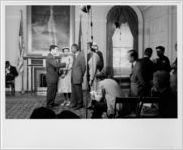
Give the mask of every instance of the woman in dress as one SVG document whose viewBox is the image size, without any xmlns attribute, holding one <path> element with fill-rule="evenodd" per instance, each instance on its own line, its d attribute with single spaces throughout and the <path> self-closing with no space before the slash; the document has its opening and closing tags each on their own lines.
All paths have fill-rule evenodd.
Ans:
<svg viewBox="0 0 183 150">
<path fill-rule="evenodd" d="M 61 103 L 61 106 L 68 106 L 70 105 L 71 91 L 71 71 L 73 62 L 73 58 L 69 51 L 69 48 L 64 48 L 62 49 L 63 51 L 63 56 L 61 60 L 61 62 L 62 62 L 66 63 L 66 67 L 65 68 L 61 68 L 59 71 L 61 75 L 60 75 L 58 83 L 58 93 L 62 94 L 62 93 L 64 94 L 64 98 L 65 98 L 63 103 Z"/>
</svg>

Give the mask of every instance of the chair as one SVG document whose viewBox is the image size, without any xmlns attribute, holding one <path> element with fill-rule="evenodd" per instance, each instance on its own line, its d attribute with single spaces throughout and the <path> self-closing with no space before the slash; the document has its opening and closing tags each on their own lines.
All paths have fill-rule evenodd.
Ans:
<svg viewBox="0 0 183 150">
<path fill-rule="evenodd" d="M 131 115 L 124 116 L 124 118 L 157 118 L 158 116 L 158 114 L 148 113 L 150 114 L 142 114 L 142 112 L 143 104 L 148 103 L 159 103 L 160 98 L 158 97 L 129 97 L 121 98 L 117 97 L 116 99 L 114 111 L 115 112 L 114 116 L 116 117 L 117 111 L 117 107 L 116 109 L 117 104 L 118 104 L 122 103 L 123 105 L 128 104 L 137 104 L 136 109 L 135 116 L 131 116 Z"/>
<path fill-rule="evenodd" d="M 127 118 L 125 117 L 131 117 L 129 118 L 133 117 L 137 117 L 138 115 L 138 109 L 139 105 L 138 107 L 140 101 L 140 97 L 127 97 L 121 98 L 117 97 L 115 103 L 114 113 L 114 117 L 116 117 L 117 111 L 117 104 L 121 104 L 120 103 L 124 105 L 127 104 L 131 104 L 129 105 L 133 104 L 137 104 L 136 110 L 135 114 L 136 112 L 135 116 L 128 116 L 128 115 L 123 117 Z"/>
<path fill-rule="evenodd" d="M 142 97 L 140 100 L 139 106 L 137 112 L 137 116 L 141 118 L 152 118 L 156 117 L 157 119 L 158 115 L 159 114 L 154 114 L 152 109 L 151 112 L 147 113 L 142 113 L 142 109 L 144 104 L 147 103 L 153 104 L 154 103 L 159 103 L 160 99 L 159 97 Z"/>
<path fill-rule="evenodd" d="M 10 87 L 11 89 L 11 94 L 14 95 L 15 95 L 15 78 L 14 80 L 6 81 L 6 87 Z"/>
</svg>

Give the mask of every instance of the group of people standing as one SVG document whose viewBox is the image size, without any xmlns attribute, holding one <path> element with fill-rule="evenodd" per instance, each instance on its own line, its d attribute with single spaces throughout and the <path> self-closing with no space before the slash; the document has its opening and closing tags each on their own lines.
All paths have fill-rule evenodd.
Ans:
<svg viewBox="0 0 183 150">
<path fill-rule="evenodd" d="M 88 52 L 87 57 L 87 63 L 85 60 L 84 53 L 80 51 L 77 44 L 73 44 L 71 48 L 71 53 L 68 48 L 63 48 L 63 54 L 56 58 L 56 56 L 58 53 L 58 48 L 55 44 L 50 46 L 50 52 L 47 57 L 46 62 L 47 76 L 46 74 L 47 84 L 47 107 L 53 107 L 57 104 L 54 103 L 55 97 L 57 92 L 64 95 L 65 99 L 61 106 L 68 106 L 75 109 L 79 109 L 83 107 L 83 94 L 82 87 L 83 79 L 86 69 L 87 71 L 87 79 L 89 90 L 90 92 L 100 91 L 99 101 L 101 101 L 102 96 L 105 103 L 104 105 L 107 112 L 114 113 L 114 106 L 115 98 L 123 96 L 121 89 L 117 82 L 113 79 L 102 79 L 99 83 L 99 78 L 96 77 L 100 75 L 104 65 L 103 61 L 103 57 L 102 53 L 98 49 L 97 44 L 89 42 L 87 45 Z M 164 56 L 165 47 L 161 46 L 157 46 L 156 50 L 158 58 L 154 59 L 152 62 L 151 58 L 153 51 L 151 48 L 146 48 L 144 52 L 144 57 L 139 59 L 138 54 L 136 50 L 128 50 L 128 57 L 129 61 L 132 65 L 132 71 L 130 77 L 130 97 L 160 97 L 161 101 L 157 107 L 160 109 L 160 113 L 162 117 L 175 117 L 177 113 L 177 98 L 176 100 L 177 92 L 177 59 L 171 66 L 168 57 Z M 130 107 L 130 111 L 135 111 L 136 106 L 134 105 Z M 103 106 L 101 107 L 99 102 L 99 108 L 104 108 Z M 97 94 L 93 94 L 96 96 L 95 99 L 97 98 Z M 175 49 L 177 49 L 177 45 L 175 45 Z M 98 113 L 101 115 L 102 111 Z"/>
<path fill-rule="evenodd" d="M 139 97 L 143 98 L 150 97 L 154 97 L 159 98 L 159 103 L 155 103 L 142 105 L 142 114 L 146 110 L 148 113 L 153 111 L 155 116 L 157 113 L 159 117 L 166 118 L 173 118 L 177 117 L 177 58 L 171 66 L 170 62 L 167 56 L 164 55 L 165 49 L 163 46 L 157 46 L 156 50 L 158 58 L 151 60 L 151 57 L 153 52 L 152 48 L 146 48 L 144 52 L 144 58 L 138 58 L 138 54 L 136 50 L 128 50 L 128 57 L 130 64 L 131 62 L 130 87 L 130 91 L 127 97 Z M 95 101 L 93 101 L 93 106 L 94 111 L 93 118 L 101 118 L 103 112 L 107 112 L 107 118 L 113 117 L 123 117 L 127 115 L 132 116 L 136 114 L 137 109 L 138 105 L 137 103 L 123 104 L 117 105 L 117 111 L 117 116 L 113 116 L 115 115 L 114 109 L 115 105 L 116 97 L 125 97 L 119 84 L 113 78 L 109 78 L 97 76 L 98 80 L 98 93 L 93 93 Z M 175 50 L 177 50 L 177 45 L 175 45 Z"/>
<path fill-rule="evenodd" d="M 65 99 L 61 105 L 62 106 L 68 106 L 75 109 L 79 109 L 83 107 L 83 93 L 82 88 L 83 78 L 87 67 L 85 66 L 88 66 L 88 86 L 94 90 L 93 88 L 96 87 L 96 80 L 95 76 L 97 72 L 97 70 L 102 70 L 103 66 L 103 57 L 102 53 L 98 50 L 98 46 L 91 43 L 88 43 L 88 50 L 92 50 L 88 53 L 87 65 L 85 59 L 84 54 L 79 48 L 77 44 L 73 44 L 71 47 L 71 51 L 70 53 L 69 48 L 63 48 L 62 51 L 61 55 L 58 56 L 58 46 L 54 45 L 50 45 L 49 53 L 46 59 L 46 67 L 47 75 L 46 73 L 47 87 L 47 107 L 53 107 L 58 105 L 59 104 L 55 104 L 55 101 L 56 93 L 63 94 Z"/>
<path fill-rule="evenodd" d="M 138 58 L 138 53 L 134 50 L 129 50 L 128 52 L 128 56 L 129 60 L 132 65 L 132 72 L 130 76 L 131 82 L 131 96 L 149 96 L 150 94 L 150 90 L 152 86 L 153 79 L 153 75 L 155 72 L 162 71 L 170 75 L 172 70 L 174 73 L 177 72 L 177 64 L 173 63 L 175 67 L 171 67 L 170 62 L 168 57 L 164 55 L 165 51 L 165 48 L 162 46 L 157 46 L 156 48 L 157 56 L 159 57 L 153 60 L 150 59 L 152 55 L 153 51 L 151 48 L 146 48 L 144 52 L 144 57 L 139 59 Z M 178 46 L 175 46 L 175 50 L 176 48 Z"/>
<path fill-rule="evenodd" d="M 47 107 L 53 107 L 59 105 L 54 103 L 56 102 L 55 101 L 56 93 L 64 93 L 65 101 L 60 105 L 65 106 L 63 105 L 69 106 L 73 108 L 79 109 L 79 108 L 83 107 L 83 102 L 82 87 L 83 77 L 86 69 L 86 65 L 84 55 L 79 49 L 77 44 L 73 44 L 71 48 L 72 53 L 69 53 L 69 49 L 67 48 L 63 48 L 63 55 L 62 55 L 57 58 L 58 54 L 58 46 L 54 45 L 51 45 L 49 51 L 50 51 L 46 59 L 46 67 L 47 75 L 46 73 L 47 87 Z M 70 100 L 71 96 L 71 92 L 72 94 L 72 105 Z"/>
<path fill-rule="evenodd" d="M 151 61 L 151 58 L 153 50 L 150 48 L 146 48 L 144 52 L 144 57 L 140 59 L 138 59 L 138 55 L 136 51 L 132 50 L 128 51 L 129 62 L 130 61 L 132 65 L 132 72 L 130 76 L 131 83 L 130 96 L 135 97 L 158 97 L 160 98 L 160 102 L 158 106 L 157 106 L 159 110 L 162 117 L 175 117 L 177 113 L 177 58 L 175 61 L 171 66 L 170 62 L 168 57 L 164 55 L 165 51 L 165 47 L 161 46 L 157 46 L 156 48 L 157 56 L 159 57 Z M 177 44 L 175 44 L 175 49 L 177 52 Z"/>
</svg>

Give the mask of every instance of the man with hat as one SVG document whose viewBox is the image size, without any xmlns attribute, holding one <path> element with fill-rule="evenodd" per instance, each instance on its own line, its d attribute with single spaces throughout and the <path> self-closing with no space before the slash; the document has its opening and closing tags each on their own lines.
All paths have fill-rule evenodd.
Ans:
<svg viewBox="0 0 183 150">
<path fill-rule="evenodd" d="M 100 70 L 98 71 L 102 71 L 102 70 L 104 66 L 104 62 L 103 55 L 101 51 L 99 51 L 99 48 L 96 42 L 93 42 L 92 48 L 95 50 L 96 54 L 98 54 L 98 55 L 100 59 L 100 60 L 97 65 L 97 68 Z"/>
</svg>

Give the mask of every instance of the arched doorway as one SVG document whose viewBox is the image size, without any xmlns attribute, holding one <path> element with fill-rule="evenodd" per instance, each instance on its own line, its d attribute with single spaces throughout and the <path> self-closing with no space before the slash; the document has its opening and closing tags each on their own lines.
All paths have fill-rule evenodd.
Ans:
<svg viewBox="0 0 183 150">
<path fill-rule="evenodd" d="M 142 45 L 143 39 L 143 20 L 142 15 L 138 7 L 130 6 L 113 6 L 109 11 L 107 15 L 107 41 L 106 60 L 107 60 L 106 67 L 107 72 L 112 75 L 115 75 L 116 71 L 116 70 L 113 68 L 118 66 L 115 66 L 115 63 L 116 64 L 120 65 L 118 67 L 121 66 L 119 62 L 115 62 L 114 57 L 115 56 L 118 60 L 120 59 L 116 57 L 119 57 L 123 55 L 123 57 L 122 59 L 124 58 L 124 54 L 126 51 L 123 51 L 124 53 L 120 53 L 119 46 L 118 44 L 117 47 L 119 48 L 115 49 L 119 51 L 115 54 L 114 51 L 116 45 L 115 43 L 113 48 L 113 44 L 114 40 L 113 36 L 115 32 L 114 23 L 117 22 L 119 23 L 119 28 L 122 33 L 120 33 L 123 42 L 119 45 L 122 46 L 124 41 L 125 40 L 123 40 L 125 36 L 124 36 L 124 26 L 124 20 L 126 20 L 129 29 L 131 33 L 133 40 L 132 38 L 133 44 L 131 48 L 130 47 L 131 46 L 127 46 L 126 50 L 129 48 L 132 49 L 136 49 L 138 52 L 140 56 L 142 56 L 143 44 Z M 128 70 L 124 75 L 128 75 L 127 74 L 128 71 L 129 73 L 129 68 L 124 68 L 123 67 L 123 71 L 120 72 L 125 72 L 124 70 Z M 130 35 L 125 32 L 125 33 L 129 39 Z M 124 47 L 120 47 L 120 48 L 124 50 Z M 124 60 L 123 60 L 120 60 L 123 62 L 121 63 L 122 65 Z M 119 70 L 118 69 L 118 74 L 119 74 Z M 121 76 L 123 76 L 123 75 L 122 73 Z M 129 61 L 127 60 L 125 60 L 125 61 Z M 123 29 L 120 28 L 122 27 Z"/>
</svg>

